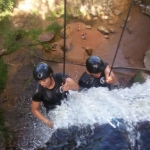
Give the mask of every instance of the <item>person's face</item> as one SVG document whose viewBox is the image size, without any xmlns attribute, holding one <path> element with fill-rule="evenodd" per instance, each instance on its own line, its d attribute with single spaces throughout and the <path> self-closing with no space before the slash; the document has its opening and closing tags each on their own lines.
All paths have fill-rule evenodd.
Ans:
<svg viewBox="0 0 150 150">
<path fill-rule="evenodd" d="M 98 78 L 101 76 L 101 72 L 99 73 L 90 73 L 93 77 Z"/>
<path fill-rule="evenodd" d="M 53 80 L 49 77 L 38 81 L 39 84 L 45 88 L 49 88 L 51 84 L 51 80 Z"/>
</svg>

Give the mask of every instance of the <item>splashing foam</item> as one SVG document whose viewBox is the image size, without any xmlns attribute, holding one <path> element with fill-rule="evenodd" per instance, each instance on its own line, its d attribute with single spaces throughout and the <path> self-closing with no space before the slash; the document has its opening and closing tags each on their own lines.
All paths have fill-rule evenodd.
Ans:
<svg viewBox="0 0 150 150">
<path fill-rule="evenodd" d="M 55 110 L 50 112 L 49 115 L 52 119 L 55 125 L 55 129 L 60 128 L 68 128 L 69 126 L 76 125 L 90 124 L 91 125 L 95 123 L 103 124 L 107 123 L 113 119 L 114 118 L 119 118 L 123 119 L 126 123 L 132 124 L 136 123 L 140 121 L 150 120 L 150 106 L 149 108 L 150 100 L 150 79 L 149 79 L 143 84 L 142 85 L 137 83 L 135 84 L 130 88 L 121 89 L 110 91 L 109 92 L 107 88 L 98 87 L 100 88 L 92 88 L 88 90 L 82 91 L 81 93 L 77 92 L 75 92 L 71 93 L 68 99 L 68 101 L 63 101 L 61 106 L 58 106 Z"/>
</svg>

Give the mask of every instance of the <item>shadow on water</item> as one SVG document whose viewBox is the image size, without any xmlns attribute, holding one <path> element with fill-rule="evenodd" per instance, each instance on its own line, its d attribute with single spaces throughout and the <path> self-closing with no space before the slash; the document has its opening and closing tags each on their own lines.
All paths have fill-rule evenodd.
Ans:
<svg viewBox="0 0 150 150">
<path fill-rule="evenodd" d="M 127 131 L 125 123 L 121 120 L 118 121 L 120 121 L 122 125 L 120 127 L 114 128 L 109 124 L 97 125 L 95 123 L 95 128 L 92 130 L 90 126 L 81 127 L 73 126 L 67 129 L 60 129 L 56 130 L 50 139 L 47 143 L 46 150 L 86 150 L 102 150 L 106 149 L 113 150 L 149 150 L 150 147 L 148 138 L 150 134 L 150 128 L 149 130 L 150 125 L 148 121 L 140 122 L 138 122 L 136 127 L 132 132 L 136 139 L 134 139 L 134 147 L 131 142 L 133 142 L 129 137 L 129 131 Z"/>
<path fill-rule="evenodd" d="M 125 129 L 117 128 L 116 129 L 112 128 L 109 124 L 100 125 L 96 125 L 95 123 L 95 128 L 93 129 L 92 130 L 90 126 L 81 127 L 73 126 L 68 129 L 69 130 L 62 129 L 57 130 L 52 136 L 50 142 L 47 146 L 48 147 L 47 150 L 61 149 L 82 150 L 87 150 L 94 149 L 92 150 L 107 149 L 118 150 L 123 148 L 125 149 L 129 149 L 129 147 L 126 136 Z"/>
</svg>

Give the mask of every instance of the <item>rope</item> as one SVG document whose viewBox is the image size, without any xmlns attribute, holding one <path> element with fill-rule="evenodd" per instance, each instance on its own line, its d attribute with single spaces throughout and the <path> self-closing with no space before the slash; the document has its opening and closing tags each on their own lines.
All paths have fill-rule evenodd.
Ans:
<svg viewBox="0 0 150 150">
<path fill-rule="evenodd" d="M 66 0 L 64 0 L 64 40 L 63 53 L 63 83 L 64 85 L 66 81 L 65 76 L 65 70 L 66 56 Z M 63 91 L 62 95 L 62 99 L 64 99 L 64 94 L 65 94 Z"/>
<path fill-rule="evenodd" d="M 66 0 L 64 0 L 64 45 L 63 49 L 64 47 L 63 52 L 63 78 L 65 84 L 65 65 L 66 61 L 65 63 L 66 58 L 65 60 L 66 56 Z"/>
<path fill-rule="evenodd" d="M 112 64 L 109 74 L 109 76 L 110 76 L 114 63 L 114 62 L 116 58 L 117 53 L 121 42 L 124 31 L 126 26 L 129 15 L 133 4 L 134 0 L 131 0 L 130 6 L 128 12 L 124 25 L 120 38 L 118 44 L 115 54 Z"/>
</svg>

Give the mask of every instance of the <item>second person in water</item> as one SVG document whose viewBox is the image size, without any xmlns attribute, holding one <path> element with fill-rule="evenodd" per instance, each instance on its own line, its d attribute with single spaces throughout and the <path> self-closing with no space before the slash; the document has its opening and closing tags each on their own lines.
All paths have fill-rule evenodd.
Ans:
<svg viewBox="0 0 150 150">
<path fill-rule="evenodd" d="M 79 80 L 79 85 L 81 89 L 85 88 L 98 87 L 107 87 L 111 90 L 114 87 L 119 85 L 118 79 L 117 78 L 113 72 L 112 73 L 110 66 L 109 67 L 108 63 L 104 62 L 103 61 L 100 57 L 96 56 L 90 56 L 86 61 L 86 67 L 87 71 L 83 73 Z M 109 72 L 111 71 L 111 73 Z"/>
</svg>

